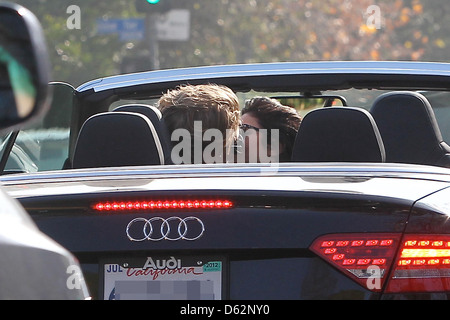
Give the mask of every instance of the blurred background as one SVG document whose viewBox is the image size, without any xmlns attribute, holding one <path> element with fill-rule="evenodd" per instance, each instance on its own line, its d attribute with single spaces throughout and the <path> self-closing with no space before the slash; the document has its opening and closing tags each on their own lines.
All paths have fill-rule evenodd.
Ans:
<svg viewBox="0 0 450 320">
<path fill-rule="evenodd" d="M 123 73 L 157 69 L 221 64 L 266 62 L 337 60 L 394 60 L 450 62 L 450 7 L 447 0 L 397 0 L 391 1 L 345 0 L 150 0 L 17 0 L 35 13 L 44 27 L 53 68 L 53 80 L 68 82 L 75 86 L 96 78 Z"/>
</svg>

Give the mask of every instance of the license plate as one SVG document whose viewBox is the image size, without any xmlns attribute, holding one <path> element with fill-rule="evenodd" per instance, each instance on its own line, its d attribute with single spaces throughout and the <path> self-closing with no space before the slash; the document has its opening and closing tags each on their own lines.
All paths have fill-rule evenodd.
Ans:
<svg viewBox="0 0 450 320">
<path fill-rule="evenodd" d="M 103 299 L 108 300 L 222 300 L 224 291 L 224 280 L 226 261 L 223 257 L 205 256 L 196 257 L 176 256 L 147 256 L 149 257 L 126 259 L 116 259 L 108 260 L 103 263 Z"/>
</svg>

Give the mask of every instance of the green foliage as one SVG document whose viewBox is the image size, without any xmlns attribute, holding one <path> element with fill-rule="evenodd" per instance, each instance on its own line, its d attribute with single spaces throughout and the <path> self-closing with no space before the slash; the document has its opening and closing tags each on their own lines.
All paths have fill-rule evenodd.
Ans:
<svg viewBox="0 0 450 320">
<path fill-rule="evenodd" d="M 167 68 L 219 64 L 259 62 L 321 60 L 391 60 L 450 61 L 447 48 L 450 43 L 450 12 L 447 8 L 447 0 L 426 1 L 420 0 L 380 0 L 375 3 L 380 8 L 381 24 L 379 30 L 368 25 L 367 7 L 374 4 L 373 0 L 270 0 L 166 0 L 174 7 L 191 10 L 191 25 L 190 40 L 186 42 L 159 42 L 160 62 L 161 68 Z M 54 68 L 53 73 L 54 80 L 71 82 L 74 86 L 95 78 L 119 73 L 123 58 L 148 54 L 148 45 L 143 41 L 125 43 L 120 41 L 117 35 L 99 36 L 96 31 L 96 19 L 143 17 L 142 13 L 137 13 L 132 0 L 22 0 L 21 4 L 34 11 L 44 26 Z M 81 10 L 81 29 L 70 30 L 66 24 L 69 14 L 66 9 L 71 5 L 78 5 Z"/>
</svg>

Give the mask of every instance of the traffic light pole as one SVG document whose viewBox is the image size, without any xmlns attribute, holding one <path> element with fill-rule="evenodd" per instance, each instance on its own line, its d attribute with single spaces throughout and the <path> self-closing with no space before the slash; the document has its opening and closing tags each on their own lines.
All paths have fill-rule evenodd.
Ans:
<svg viewBox="0 0 450 320">
<path fill-rule="evenodd" d="M 157 34 L 157 20 L 160 14 L 156 13 L 148 13 L 146 15 L 146 19 L 147 37 L 146 35 L 148 46 L 150 63 L 152 70 L 160 70 L 159 51 L 159 44 Z"/>
</svg>

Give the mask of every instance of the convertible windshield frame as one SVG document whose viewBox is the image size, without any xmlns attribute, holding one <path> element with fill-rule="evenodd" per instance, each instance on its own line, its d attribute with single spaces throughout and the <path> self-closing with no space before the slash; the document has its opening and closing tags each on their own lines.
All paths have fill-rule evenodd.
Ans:
<svg viewBox="0 0 450 320">
<path fill-rule="evenodd" d="M 142 89 L 157 95 L 166 89 L 178 84 L 185 83 L 195 84 L 209 82 L 218 83 L 228 86 L 234 90 L 244 92 L 252 89 L 258 91 L 285 91 L 298 92 L 300 87 L 303 91 L 312 91 L 335 90 L 349 88 L 374 88 L 391 90 L 398 89 L 417 89 L 450 90 L 450 63 L 420 62 L 359 61 L 339 61 L 337 62 L 293 62 L 211 66 L 161 70 L 122 75 L 93 80 L 78 87 L 77 91 L 82 94 L 88 96 L 96 93 L 125 95 L 126 93 L 137 94 Z"/>
</svg>

